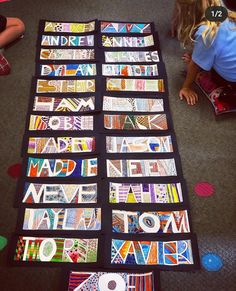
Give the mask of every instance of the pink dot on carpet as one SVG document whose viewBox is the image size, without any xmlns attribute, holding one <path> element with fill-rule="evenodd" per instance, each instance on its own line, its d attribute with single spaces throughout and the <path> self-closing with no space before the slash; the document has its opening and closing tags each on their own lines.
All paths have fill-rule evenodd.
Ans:
<svg viewBox="0 0 236 291">
<path fill-rule="evenodd" d="M 207 182 L 201 182 L 197 183 L 194 187 L 194 190 L 197 195 L 203 197 L 207 197 L 213 195 L 215 190 L 213 185 Z"/>
<path fill-rule="evenodd" d="M 18 163 L 19 164 L 14 164 L 10 166 L 7 170 L 7 174 L 11 177 L 15 179 L 19 178 L 21 174 L 21 170 L 22 164 Z"/>
</svg>

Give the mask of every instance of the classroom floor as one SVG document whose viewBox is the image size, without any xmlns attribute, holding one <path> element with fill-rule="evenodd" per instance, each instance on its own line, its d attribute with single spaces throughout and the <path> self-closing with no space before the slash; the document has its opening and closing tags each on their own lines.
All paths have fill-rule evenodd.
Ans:
<svg viewBox="0 0 236 291">
<path fill-rule="evenodd" d="M 178 91 L 183 81 L 181 74 L 183 67 L 181 56 L 183 52 L 178 42 L 168 36 L 170 21 L 174 0 L 69 0 L 42 0 L 38 1 L 28 0 L 15 0 L 0 4 L 0 13 L 7 16 L 16 16 L 22 19 L 26 26 L 25 38 L 7 50 L 5 54 L 12 66 L 12 73 L 8 76 L 0 77 L 1 123 L 1 136 L 0 151 L 1 155 L 0 180 L 1 189 L 0 216 L 0 235 L 10 238 L 15 229 L 18 210 L 13 208 L 16 182 L 5 173 L 10 164 L 21 162 L 20 153 L 32 76 L 35 68 L 35 47 L 37 35 L 38 23 L 40 19 L 85 21 L 96 18 L 108 20 L 139 21 L 154 21 L 160 36 L 161 45 L 168 76 L 170 95 L 170 105 L 179 147 L 184 175 L 187 181 L 193 226 L 198 238 L 200 255 L 209 252 L 214 252 L 222 257 L 224 265 L 220 272 L 207 272 L 203 270 L 195 272 L 161 272 L 161 285 L 163 291 L 186 291 L 190 290 L 211 291 L 226 291 L 235 290 L 236 283 L 235 242 L 235 194 L 236 179 L 235 175 L 236 163 L 236 127 L 235 116 L 224 117 L 216 121 L 210 104 L 206 98 L 200 94 L 200 100 L 196 106 L 190 107 L 178 99 Z M 62 276 L 60 268 L 30 267 L 8 267 L 6 263 L 7 257 L 7 247 L 0 254 L 0 291 L 9 291 L 13 290 L 24 291 L 56 291 L 61 289 Z M 193 189 L 195 184 L 200 181 L 207 181 L 215 186 L 215 195 L 208 198 L 201 198 L 195 195 Z"/>
</svg>

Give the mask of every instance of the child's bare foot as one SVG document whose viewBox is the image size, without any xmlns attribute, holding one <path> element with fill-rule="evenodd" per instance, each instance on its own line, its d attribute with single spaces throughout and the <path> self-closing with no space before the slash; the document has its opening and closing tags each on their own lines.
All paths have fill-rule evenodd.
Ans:
<svg viewBox="0 0 236 291">
<path fill-rule="evenodd" d="M 10 73 L 11 69 L 10 65 L 6 58 L 1 54 L 0 55 L 0 75 L 8 75 Z"/>
</svg>

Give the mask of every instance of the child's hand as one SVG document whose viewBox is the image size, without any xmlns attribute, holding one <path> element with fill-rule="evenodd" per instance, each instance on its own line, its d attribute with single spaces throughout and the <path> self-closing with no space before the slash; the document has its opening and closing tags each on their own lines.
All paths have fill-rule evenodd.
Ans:
<svg viewBox="0 0 236 291">
<path fill-rule="evenodd" d="M 189 64 L 190 63 L 192 59 L 192 55 L 189 53 L 185 53 L 182 57 L 182 59 L 185 64 Z"/>
<path fill-rule="evenodd" d="M 189 88 L 185 87 L 181 89 L 179 93 L 180 100 L 183 100 L 184 97 L 187 101 L 187 104 L 190 105 L 194 105 L 196 104 L 198 100 L 198 96 L 196 92 Z"/>
</svg>

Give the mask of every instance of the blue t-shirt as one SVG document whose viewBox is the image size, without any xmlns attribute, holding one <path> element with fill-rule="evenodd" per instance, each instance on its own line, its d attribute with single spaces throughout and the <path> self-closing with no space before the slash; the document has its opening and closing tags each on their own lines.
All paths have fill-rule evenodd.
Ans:
<svg viewBox="0 0 236 291">
<path fill-rule="evenodd" d="M 236 82 L 236 23 L 231 21 L 228 20 L 228 19 L 221 23 L 217 34 L 212 45 L 209 48 L 205 46 L 202 36 L 202 32 L 206 29 L 205 25 L 200 26 L 195 34 L 194 39 L 195 37 L 194 47 L 192 56 L 192 60 L 203 69 L 207 71 L 211 70 L 212 68 L 221 76 L 227 81 Z"/>
</svg>

